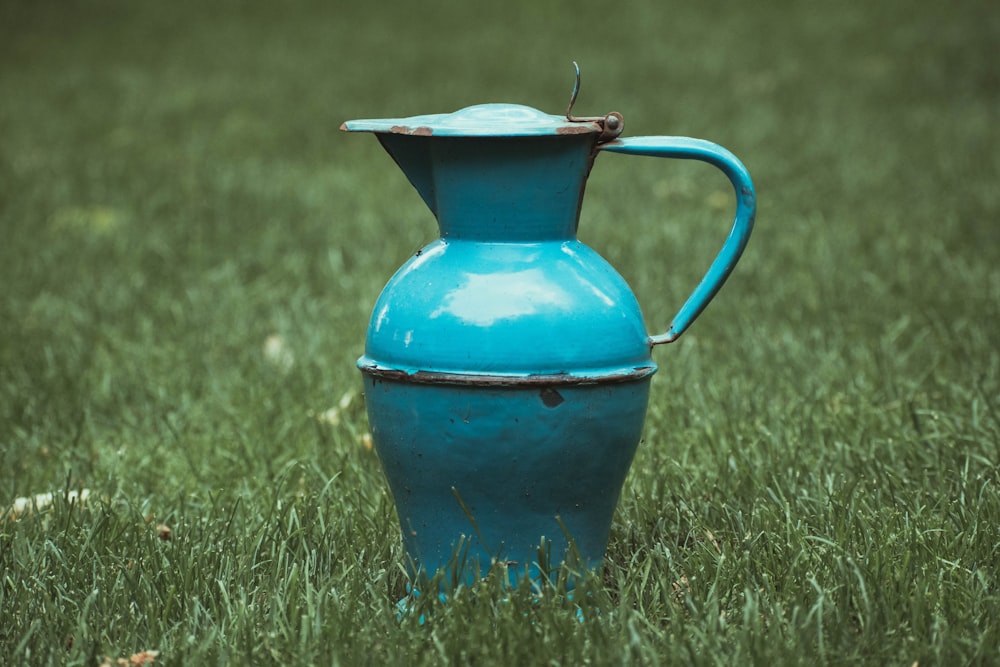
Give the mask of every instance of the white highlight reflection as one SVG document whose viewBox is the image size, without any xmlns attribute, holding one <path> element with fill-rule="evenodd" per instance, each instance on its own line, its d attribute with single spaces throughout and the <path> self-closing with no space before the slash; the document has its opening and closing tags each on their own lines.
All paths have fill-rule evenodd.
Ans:
<svg viewBox="0 0 1000 667">
<path fill-rule="evenodd" d="M 558 309 L 565 311 L 572 309 L 573 297 L 561 286 L 546 279 L 541 269 L 530 269 L 496 276 L 466 273 L 464 283 L 448 294 L 443 303 L 429 315 L 432 319 L 448 314 L 467 324 L 484 327 L 493 325 L 496 321 L 532 315 L 542 310 Z"/>
</svg>

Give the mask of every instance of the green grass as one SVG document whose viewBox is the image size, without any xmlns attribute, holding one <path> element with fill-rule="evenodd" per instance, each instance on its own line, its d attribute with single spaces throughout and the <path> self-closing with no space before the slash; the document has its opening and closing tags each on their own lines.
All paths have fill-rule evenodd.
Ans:
<svg viewBox="0 0 1000 667">
<path fill-rule="evenodd" d="M 94 492 L 85 507 L 58 499 L 47 511 L 0 522 L 0 662 L 29 665 L 93 665 L 147 649 L 160 651 L 159 664 L 1000 664 L 1000 187 L 1000 15 L 986 2 L 774 3 L 494 3 L 452 9 L 432 4 L 35 2 L 11 0 L 0 8 L 0 507 L 36 493 L 86 488 Z M 679 134 L 715 140 L 741 156 L 755 178 L 760 202 L 757 230 L 729 284 L 680 343 L 660 349 L 646 434 L 621 497 L 605 570 L 581 584 L 582 623 L 560 595 L 500 590 L 497 581 L 458 591 L 447 605 L 421 600 L 426 624 L 394 614 L 407 578 L 394 512 L 376 457 L 363 443 L 366 424 L 357 370 L 369 309 L 392 271 L 436 233 L 432 217 L 374 140 L 336 131 L 343 119 L 449 111 L 483 101 L 515 101 L 560 113 L 572 89 L 572 60 L 580 61 L 584 79 L 576 114 L 622 111 L 628 135 Z M 724 178 L 706 166 L 604 155 L 591 175 L 580 235 L 620 268 L 639 296 L 651 331 L 662 331 L 721 243 L 729 213 Z M 276 364 L 264 351 L 270 335 L 284 342 Z"/>
</svg>

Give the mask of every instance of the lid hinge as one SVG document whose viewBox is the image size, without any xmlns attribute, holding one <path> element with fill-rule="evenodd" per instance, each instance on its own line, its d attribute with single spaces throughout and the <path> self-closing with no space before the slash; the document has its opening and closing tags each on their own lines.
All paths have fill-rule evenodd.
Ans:
<svg viewBox="0 0 1000 667">
<path fill-rule="evenodd" d="M 616 111 L 610 112 L 604 116 L 588 117 L 577 117 L 572 115 L 572 109 L 575 104 L 580 89 L 581 77 L 579 65 L 574 60 L 575 76 L 575 82 L 570 101 L 565 114 L 568 122 L 593 123 L 600 127 L 601 133 L 597 140 L 599 144 L 614 140 L 621 134 L 624 128 L 624 120 L 622 114 Z"/>
</svg>

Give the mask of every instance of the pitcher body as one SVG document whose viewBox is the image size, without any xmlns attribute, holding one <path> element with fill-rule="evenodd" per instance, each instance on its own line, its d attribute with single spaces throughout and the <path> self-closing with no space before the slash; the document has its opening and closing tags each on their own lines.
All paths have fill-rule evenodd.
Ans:
<svg viewBox="0 0 1000 667">
<path fill-rule="evenodd" d="M 395 501 L 403 541 L 415 572 L 430 575 L 444 569 L 451 583 L 469 582 L 500 566 L 513 582 L 526 577 L 538 583 L 571 554 L 582 568 L 597 568 L 604 557 L 615 507 L 641 435 L 653 373 L 652 346 L 677 338 L 720 288 L 742 252 L 752 227 L 755 204 L 750 178 L 737 158 L 712 143 L 682 138 L 619 139 L 622 117 L 615 113 L 599 119 L 561 118 L 518 105 L 479 105 L 450 114 L 347 122 L 344 130 L 374 132 L 437 217 L 442 236 L 409 259 L 387 284 L 374 308 L 360 365 L 373 441 Z M 697 159 L 719 166 L 734 184 L 738 209 L 731 233 L 707 275 L 675 317 L 669 332 L 650 336 L 634 294 L 608 262 L 575 237 L 586 181 L 597 155 L 602 151 Z"/>
</svg>

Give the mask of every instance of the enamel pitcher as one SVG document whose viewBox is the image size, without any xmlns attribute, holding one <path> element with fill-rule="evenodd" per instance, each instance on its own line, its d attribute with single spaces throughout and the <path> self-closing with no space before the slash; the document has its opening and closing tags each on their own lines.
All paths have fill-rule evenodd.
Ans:
<svg viewBox="0 0 1000 667">
<path fill-rule="evenodd" d="M 655 363 L 651 347 L 676 340 L 716 294 L 743 252 L 755 219 L 755 195 L 749 173 L 733 154 L 712 142 L 682 137 L 620 137 L 624 119 L 616 112 L 597 118 L 549 115 L 527 106 L 484 103 L 448 114 L 347 121 L 341 130 L 374 133 L 437 218 L 441 237 L 415 253 L 393 276 L 376 302 L 367 333 L 365 353 L 359 361 L 373 441 L 391 490 L 413 575 L 429 576 L 441 570 L 452 584 L 471 582 L 500 566 L 512 583 L 526 576 L 538 584 L 574 550 L 586 568 L 598 567 L 604 557 L 614 510 L 641 435 Z M 648 335 L 636 297 L 614 267 L 575 237 L 586 181 L 596 158 L 603 153 L 701 160 L 720 168 L 735 187 L 736 209 L 732 230 L 707 273 L 662 334 Z"/>
</svg>

